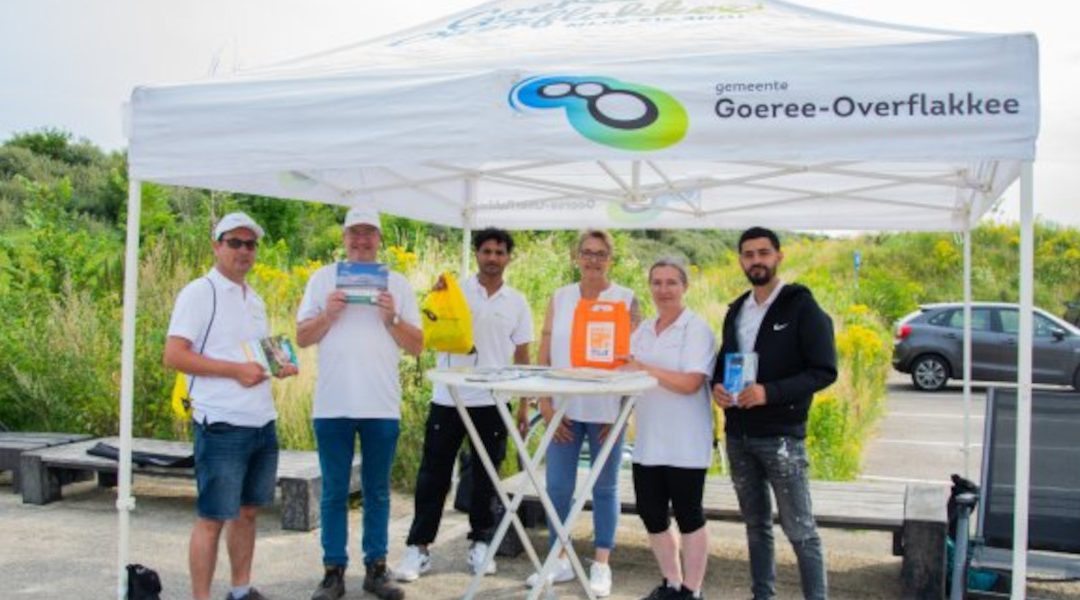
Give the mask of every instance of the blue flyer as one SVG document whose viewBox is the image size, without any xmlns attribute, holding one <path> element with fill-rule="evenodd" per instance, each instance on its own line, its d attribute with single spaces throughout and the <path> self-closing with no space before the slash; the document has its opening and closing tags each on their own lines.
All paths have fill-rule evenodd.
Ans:
<svg viewBox="0 0 1080 600">
<path fill-rule="evenodd" d="M 730 393 L 734 395 L 740 393 L 747 385 L 756 382 L 757 360 L 757 353 L 726 353 L 724 357 L 724 368 L 723 387 Z"/>
</svg>

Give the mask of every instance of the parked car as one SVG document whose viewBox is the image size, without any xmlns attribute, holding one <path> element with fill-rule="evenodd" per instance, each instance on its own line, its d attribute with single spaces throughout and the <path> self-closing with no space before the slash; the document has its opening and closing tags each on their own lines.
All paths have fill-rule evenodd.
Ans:
<svg viewBox="0 0 1080 600">
<path fill-rule="evenodd" d="M 927 304 L 897 322 L 893 352 L 893 366 L 901 372 L 910 374 L 917 389 L 933 391 L 942 389 L 950 378 L 961 378 L 963 374 L 963 303 Z M 1015 381 L 1017 377 L 1017 345 L 1019 322 L 1019 312 L 1017 304 L 980 302 L 972 304 L 972 379 L 987 381 Z M 1070 385 L 1080 391 L 1080 329 L 1036 307 L 1034 313 L 1034 348 L 1033 379 L 1035 383 Z"/>
</svg>

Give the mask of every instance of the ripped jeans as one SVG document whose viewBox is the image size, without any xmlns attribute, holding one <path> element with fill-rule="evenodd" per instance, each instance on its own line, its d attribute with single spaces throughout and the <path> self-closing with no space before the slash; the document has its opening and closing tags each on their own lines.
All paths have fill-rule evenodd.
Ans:
<svg viewBox="0 0 1080 600">
<path fill-rule="evenodd" d="M 823 600 L 827 598 L 827 586 L 822 543 L 815 526 L 809 489 L 808 464 L 804 439 L 787 436 L 763 437 L 728 437 L 726 443 L 732 479 L 746 527 L 751 568 L 753 599 L 770 600 L 775 597 L 775 565 L 772 526 L 772 500 L 769 493 L 770 486 L 775 496 L 782 529 L 792 546 L 797 559 L 803 595 L 806 600 Z"/>
</svg>

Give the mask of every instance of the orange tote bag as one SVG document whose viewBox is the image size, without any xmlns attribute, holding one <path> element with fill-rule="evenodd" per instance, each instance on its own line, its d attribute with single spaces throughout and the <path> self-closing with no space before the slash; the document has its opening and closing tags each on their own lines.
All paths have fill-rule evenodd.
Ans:
<svg viewBox="0 0 1080 600">
<path fill-rule="evenodd" d="M 628 355 L 630 350 L 631 323 L 629 310 L 623 302 L 581 299 L 575 309 L 571 342 L 571 364 L 575 367 L 587 367 L 607 369 L 613 369 L 623 365 L 626 361 L 615 358 Z"/>
</svg>

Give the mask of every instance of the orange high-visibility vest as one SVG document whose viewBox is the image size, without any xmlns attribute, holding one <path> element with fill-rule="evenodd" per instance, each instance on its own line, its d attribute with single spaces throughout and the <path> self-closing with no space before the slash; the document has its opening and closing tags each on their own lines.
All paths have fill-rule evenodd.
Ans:
<svg viewBox="0 0 1080 600">
<path fill-rule="evenodd" d="M 618 301 L 589 300 L 583 299 L 578 302 L 575 310 L 571 340 L 571 365 L 575 367 L 586 367 L 612 369 L 623 365 L 627 361 L 616 358 L 629 355 L 630 349 L 631 322 L 629 311 L 624 302 Z"/>
</svg>

